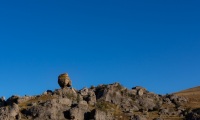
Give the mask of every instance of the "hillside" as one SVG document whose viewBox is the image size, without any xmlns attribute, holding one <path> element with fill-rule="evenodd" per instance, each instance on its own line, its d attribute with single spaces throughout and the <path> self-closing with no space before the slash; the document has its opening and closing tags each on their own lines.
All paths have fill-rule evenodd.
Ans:
<svg viewBox="0 0 200 120">
<path fill-rule="evenodd" d="M 104 84 L 96 86 L 92 86 L 89 88 L 84 88 L 80 90 L 75 90 L 77 89 L 71 87 L 72 83 L 68 75 L 69 74 L 61 74 L 58 78 L 58 83 L 61 88 L 53 91 L 49 90 L 40 95 L 34 96 L 22 96 L 22 97 L 14 95 L 6 100 L 2 97 L 0 100 L 0 120 L 184 120 L 182 119 L 191 120 L 200 120 L 199 100 L 200 96 L 199 91 L 199 87 L 194 88 L 175 93 L 176 94 L 159 95 L 149 91 L 142 87 L 138 86 L 133 87 L 132 89 L 128 89 L 119 83 L 108 84 L 106 85 Z"/>
<path fill-rule="evenodd" d="M 199 86 L 197 87 L 196 87 L 185 90 L 175 93 L 176 95 L 181 96 L 188 98 L 189 101 L 188 104 L 185 105 L 188 107 L 189 109 L 189 107 L 194 109 L 195 108 L 200 108 L 200 86 Z"/>
</svg>

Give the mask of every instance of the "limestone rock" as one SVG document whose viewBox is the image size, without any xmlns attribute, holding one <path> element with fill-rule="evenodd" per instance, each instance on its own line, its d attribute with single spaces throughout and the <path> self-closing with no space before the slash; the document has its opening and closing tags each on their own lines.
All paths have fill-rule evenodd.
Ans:
<svg viewBox="0 0 200 120">
<path fill-rule="evenodd" d="M 87 100 L 88 104 L 93 105 L 95 105 L 96 101 L 96 96 L 93 90 L 92 92 L 91 89 L 88 93 L 88 95 Z"/>
<path fill-rule="evenodd" d="M 136 100 L 137 102 L 138 104 L 139 102 L 140 108 L 140 109 L 144 111 L 153 110 L 154 108 L 155 106 L 156 108 L 156 105 L 153 99 L 151 98 L 140 98 Z"/>
<path fill-rule="evenodd" d="M 75 92 L 77 91 L 72 88 L 71 88 L 66 87 L 62 89 L 58 89 L 54 91 L 53 96 L 57 97 L 61 97 L 65 98 L 66 97 L 70 99 L 74 99 L 73 100 L 77 99 L 77 94 L 79 93 Z"/>
<path fill-rule="evenodd" d="M 20 115 L 19 112 L 20 110 L 18 105 L 14 103 L 12 104 L 14 105 L 12 105 L 10 110 L 9 111 L 10 114 L 9 114 L 11 118 L 16 118 L 20 119 Z"/>
<path fill-rule="evenodd" d="M 69 110 L 71 105 L 70 100 L 69 100 L 66 98 L 59 98 L 57 99 L 52 99 L 40 104 L 35 106 L 31 106 L 31 107 L 26 109 L 23 111 L 22 112 L 25 116 L 26 117 L 30 119 L 39 120 L 61 120 L 65 119 L 65 115 L 64 111 L 65 111 Z"/>
<path fill-rule="evenodd" d="M 70 114 L 70 119 L 79 120 L 84 120 L 88 118 L 87 113 L 87 111 L 88 113 L 87 108 L 81 107 L 79 107 L 83 105 L 83 106 L 87 105 L 84 103 L 80 103 L 82 104 L 78 104 L 80 105 L 73 108 L 71 108 L 69 112 Z"/>
<path fill-rule="evenodd" d="M 58 83 L 62 89 L 57 89 L 53 91 L 49 90 L 40 95 L 34 96 L 27 96 L 21 97 L 16 95 L 11 97 L 6 100 L 2 98 L 0 100 L 0 120 L 14 120 L 18 119 L 25 120 L 148 120 L 162 120 L 161 118 L 165 119 L 165 117 L 171 116 L 183 118 L 187 115 L 186 120 L 196 120 L 200 119 L 200 114 L 199 110 L 190 110 L 186 109 L 186 104 L 188 101 L 186 98 L 174 95 L 158 95 L 154 93 L 148 91 L 144 88 L 139 86 L 129 89 L 124 87 L 118 83 L 111 84 L 105 85 L 105 84 L 94 87 L 88 88 L 84 88 L 80 90 L 76 90 L 71 87 L 71 81 L 68 74 L 61 74 L 58 78 Z M 152 112 L 158 115 L 152 116 L 151 114 Z"/>
<path fill-rule="evenodd" d="M 88 88 L 84 88 L 80 90 L 80 94 L 83 96 L 87 96 L 88 94 Z"/>
<path fill-rule="evenodd" d="M 21 119 L 20 110 L 19 112 L 20 109 L 18 105 L 14 103 L 12 103 L 14 104 L 9 107 L 1 107 L 0 110 L 0 120 L 20 120 Z"/>
<path fill-rule="evenodd" d="M 67 87 L 71 87 L 72 85 L 71 81 L 67 73 L 63 73 L 65 74 L 60 74 L 58 77 L 58 83 L 61 88 Z"/>
<path fill-rule="evenodd" d="M 141 96 L 142 96 L 144 92 L 143 89 L 139 89 L 137 92 L 138 95 Z"/>
</svg>

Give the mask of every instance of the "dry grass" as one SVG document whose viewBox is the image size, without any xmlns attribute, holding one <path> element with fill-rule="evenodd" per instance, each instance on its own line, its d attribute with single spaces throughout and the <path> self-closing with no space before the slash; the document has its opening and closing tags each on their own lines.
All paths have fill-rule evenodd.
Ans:
<svg viewBox="0 0 200 120">
<path fill-rule="evenodd" d="M 25 109 L 29 107 L 29 104 L 36 103 L 36 104 L 40 102 L 45 102 L 45 101 L 53 99 L 55 97 L 48 95 L 41 95 L 43 96 L 36 97 L 25 102 L 19 104 L 19 106 L 21 109 Z"/>
<path fill-rule="evenodd" d="M 196 108 L 200 108 L 200 86 L 199 86 L 197 87 L 196 87 L 185 90 L 175 93 L 176 95 L 185 97 L 186 98 L 189 100 L 188 104 L 186 104 L 186 107 L 194 109 Z"/>
<path fill-rule="evenodd" d="M 129 119 L 121 110 L 118 106 L 109 102 L 103 101 L 98 101 L 95 107 L 95 108 L 104 112 L 107 113 L 107 112 L 112 114 L 115 118 L 117 120 L 129 120 Z"/>
</svg>

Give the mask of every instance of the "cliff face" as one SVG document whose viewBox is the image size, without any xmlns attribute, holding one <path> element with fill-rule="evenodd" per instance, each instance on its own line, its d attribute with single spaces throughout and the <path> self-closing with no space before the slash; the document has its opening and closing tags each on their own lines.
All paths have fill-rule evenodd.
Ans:
<svg viewBox="0 0 200 120">
<path fill-rule="evenodd" d="M 27 96 L 21 97 L 17 96 L 13 96 L 6 100 L 3 98 L 0 99 L 0 120 L 16 120 L 14 119 L 23 120 L 85 120 L 136 120 L 160 120 L 164 119 L 173 120 L 180 120 L 185 118 L 188 120 L 195 120 L 200 119 L 199 114 L 200 114 L 198 108 L 195 108 L 195 110 L 189 109 L 187 105 L 190 102 L 188 98 L 180 96 L 174 94 L 161 96 L 148 91 L 144 88 L 138 86 L 131 89 L 127 89 L 118 83 L 106 85 L 100 85 L 96 87 L 84 88 L 80 90 L 76 90 L 69 87 L 65 87 L 54 91 L 48 90 L 41 95 L 33 96 Z"/>
</svg>

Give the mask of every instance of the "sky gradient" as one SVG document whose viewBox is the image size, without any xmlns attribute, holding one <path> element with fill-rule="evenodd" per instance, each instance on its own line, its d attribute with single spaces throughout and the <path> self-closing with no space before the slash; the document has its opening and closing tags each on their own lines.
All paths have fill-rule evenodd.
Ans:
<svg viewBox="0 0 200 120">
<path fill-rule="evenodd" d="M 7 98 L 12 95 L 31 95 L 40 94 L 49 89 L 51 90 L 58 89 L 57 76 L 62 73 L 68 72 L 74 88 L 79 89 L 93 85 L 104 84 L 109 84 L 115 82 L 119 82 L 124 86 L 130 88 L 136 86 L 142 86 L 153 92 L 161 94 L 170 93 L 200 85 L 200 0 L 194 0 L 191 1 L 187 0 L 143 0 L 139 1 L 131 0 L 126 0 L 122 1 L 116 0 L 83 0 L 75 0 L 71 1 L 63 0 L 56 1 L 52 0 L 10 0 L 6 1 L 0 1 L 0 78 L 1 82 L 0 87 L 0 96 L 6 96 Z"/>
</svg>

